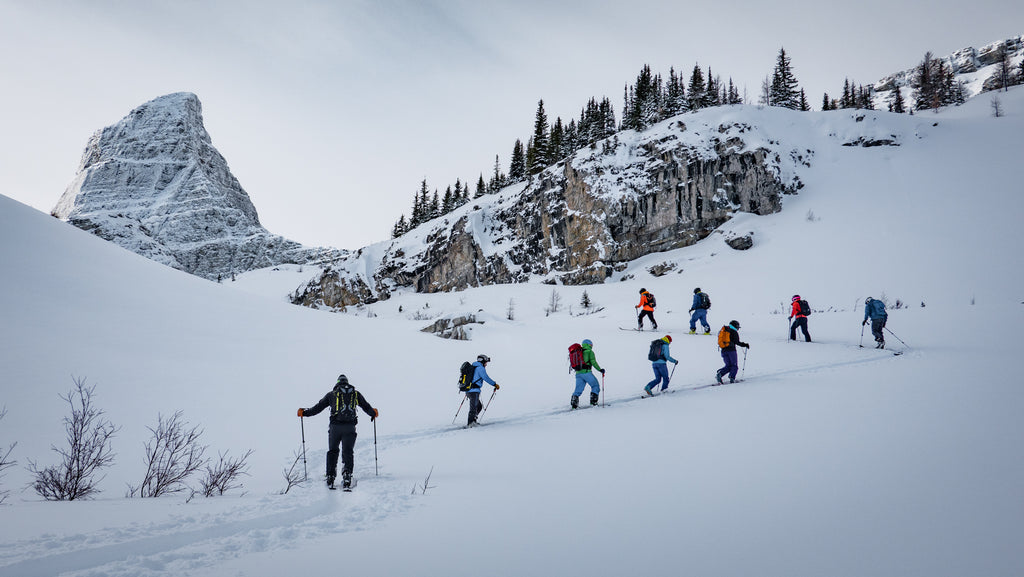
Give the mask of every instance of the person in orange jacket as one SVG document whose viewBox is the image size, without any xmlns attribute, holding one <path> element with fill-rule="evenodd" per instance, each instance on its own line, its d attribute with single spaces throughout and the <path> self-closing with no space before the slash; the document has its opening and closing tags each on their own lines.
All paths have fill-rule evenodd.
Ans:
<svg viewBox="0 0 1024 577">
<path fill-rule="evenodd" d="M 329 438 L 326 465 L 326 478 L 328 487 L 333 489 L 336 476 L 340 445 L 343 464 L 343 488 L 350 489 L 354 461 L 353 454 L 355 441 L 357 436 L 356 429 L 357 420 L 356 407 L 360 408 L 374 421 L 379 414 L 378 410 L 372 407 L 368 402 L 349 382 L 347 377 L 343 374 L 338 377 L 336 385 L 317 404 L 310 408 L 299 408 L 297 414 L 300 418 L 314 416 L 330 406 Z"/>
<path fill-rule="evenodd" d="M 638 316 L 638 330 L 643 330 L 643 321 L 645 316 L 649 318 L 652 325 L 652 330 L 657 330 L 658 326 L 657 322 L 654 317 L 653 312 L 655 306 L 653 296 L 644 287 L 639 290 L 641 296 L 639 304 L 635 306 L 635 309 L 641 309 L 641 310 Z"/>
</svg>

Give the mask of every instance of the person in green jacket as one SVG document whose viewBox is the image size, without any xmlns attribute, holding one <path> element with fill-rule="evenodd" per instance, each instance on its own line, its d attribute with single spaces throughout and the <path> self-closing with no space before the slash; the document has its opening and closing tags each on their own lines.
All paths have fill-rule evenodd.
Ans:
<svg viewBox="0 0 1024 577">
<path fill-rule="evenodd" d="M 593 351 L 593 343 L 588 339 L 584 339 L 581 344 L 583 351 L 583 359 L 584 363 L 581 369 L 576 371 L 576 383 L 575 390 L 571 398 L 571 407 L 574 409 L 578 408 L 579 402 L 579 398 L 588 384 L 591 388 L 590 405 L 597 405 L 599 400 L 600 385 L 591 369 L 599 370 L 603 376 L 606 371 L 597 362 L 595 353 Z"/>
</svg>

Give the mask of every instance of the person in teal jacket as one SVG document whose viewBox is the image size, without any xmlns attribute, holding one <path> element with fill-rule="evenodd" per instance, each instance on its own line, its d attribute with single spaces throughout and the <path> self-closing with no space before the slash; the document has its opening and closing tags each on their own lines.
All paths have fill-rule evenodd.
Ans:
<svg viewBox="0 0 1024 577">
<path fill-rule="evenodd" d="M 671 336 L 667 335 L 659 340 L 663 341 L 660 354 L 657 358 L 652 360 L 652 368 L 654 372 L 655 378 L 644 387 L 644 392 L 649 396 L 653 394 L 653 388 L 662 382 L 660 390 L 665 391 L 669 385 L 670 376 L 667 367 L 667 362 L 678 364 L 679 361 L 671 357 L 669 347 L 672 340 Z"/>
<path fill-rule="evenodd" d="M 597 405 L 599 400 L 600 385 L 592 370 L 597 370 L 603 375 L 606 373 L 605 369 L 601 368 L 596 360 L 596 356 L 593 350 L 593 344 L 591 340 L 585 339 L 581 344 L 583 351 L 583 358 L 584 364 L 582 369 L 576 371 L 576 384 L 574 392 L 571 398 L 571 408 L 574 409 L 578 408 L 580 395 L 582 394 L 586 386 L 589 385 L 591 390 L 590 399 L 590 405 Z"/>
<path fill-rule="evenodd" d="M 865 302 L 864 318 L 862 326 L 871 320 L 872 333 L 876 342 L 876 348 L 884 348 L 885 344 L 884 335 L 882 331 L 887 322 L 887 313 L 885 309 L 885 304 L 881 301 L 868 297 Z"/>
</svg>

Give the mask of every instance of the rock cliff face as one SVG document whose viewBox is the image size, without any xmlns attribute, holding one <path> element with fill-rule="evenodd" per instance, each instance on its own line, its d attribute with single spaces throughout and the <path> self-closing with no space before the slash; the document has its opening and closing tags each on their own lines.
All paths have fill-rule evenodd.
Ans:
<svg viewBox="0 0 1024 577">
<path fill-rule="evenodd" d="M 742 122 L 722 123 L 722 115 L 706 114 L 691 127 L 684 125 L 685 114 L 642 133 L 627 131 L 579 152 L 528 180 L 496 194 L 483 197 L 394 241 L 374 245 L 340 260 L 292 296 L 296 305 L 336 307 L 388 298 L 392 290 L 405 286 L 420 292 L 449 291 L 480 285 L 538 280 L 574 284 L 602 283 L 617 267 L 646 254 L 688 246 L 705 237 L 737 211 L 764 214 L 780 211 L 783 195 L 796 192 L 801 186 L 795 167 L 809 162 L 811 151 L 783 150 L 780 144 L 765 138 L 759 130 Z"/>
<path fill-rule="evenodd" d="M 311 248 L 269 233 L 260 224 L 255 207 L 231 171 L 222 155 L 214 148 L 203 124 L 200 100 L 191 93 L 175 93 L 158 98 L 133 110 L 121 121 L 94 134 L 86 146 L 78 173 L 51 214 L 127 249 L 167 265 L 208 279 L 284 263 L 306 263 L 323 256 L 343 257 L 342 251 Z"/>
</svg>

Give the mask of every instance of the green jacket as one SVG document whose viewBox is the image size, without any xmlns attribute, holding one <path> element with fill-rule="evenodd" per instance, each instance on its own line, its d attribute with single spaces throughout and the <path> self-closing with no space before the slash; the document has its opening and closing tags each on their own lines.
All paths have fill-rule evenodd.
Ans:
<svg viewBox="0 0 1024 577">
<path fill-rule="evenodd" d="M 596 356 L 592 350 L 592 346 L 588 345 L 582 345 L 583 351 L 583 359 L 585 368 L 581 370 L 576 371 L 576 374 L 587 373 L 591 372 L 591 368 L 601 371 L 602 369 L 596 360 Z"/>
</svg>

